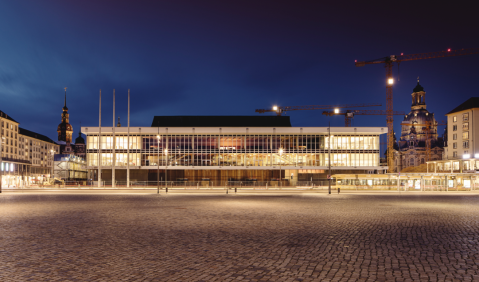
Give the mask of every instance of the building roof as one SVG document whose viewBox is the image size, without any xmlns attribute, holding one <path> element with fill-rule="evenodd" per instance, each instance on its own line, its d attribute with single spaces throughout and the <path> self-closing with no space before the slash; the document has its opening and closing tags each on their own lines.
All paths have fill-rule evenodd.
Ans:
<svg viewBox="0 0 479 282">
<path fill-rule="evenodd" d="M 413 92 L 419 92 L 424 91 L 423 85 L 422 87 L 419 83 L 419 81 L 418 81 L 416 86 L 413 90 Z"/>
<path fill-rule="evenodd" d="M 48 137 L 44 135 L 37 133 L 31 131 L 23 128 L 19 127 L 19 134 L 20 134 L 33 138 L 39 139 L 39 140 L 51 143 L 56 144 L 55 142 Z"/>
<path fill-rule="evenodd" d="M 79 138 L 78 136 L 75 140 L 75 144 L 85 144 L 85 140 L 84 139 L 81 135 L 81 131 L 79 134 Z"/>
<path fill-rule="evenodd" d="M 301 134 L 313 135 L 318 134 L 328 134 L 328 127 L 195 127 L 130 127 L 130 134 L 137 135 L 166 135 L 190 135 L 194 134 L 205 135 L 207 134 L 212 135 L 220 134 L 219 128 L 221 130 L 221 134 L 226 135 L 240 134 L 259 135 L 267 134 L 269 135 L 274 134 L 278 135 L 282 134 L 286 135 Z M 340 134 L 350 134 L 373 135 L 387 134 L 389 128 L 385 127 L 346 127 L 331 127 L 331 134 L 335 135 Z M 82 127 L 82 133 L 88 136 L 99 134 L 99 127 Z M 115 134 L 128 134 L 128 127 L 115 127 Z M 111 135 L 113 127 L 101 127 L 101 134 L 105 136 L 107 135 Z"/>
<path fill-rule="evenodd" d="M 2 117 L 17 123 L 19 123 L 11 117 L 7 115 L 7 114 L 0 110 L 0 117 Z"/>
<path fill-rule="evenodd" d="M 151 127 L 291 127 L 290 116 L 155 116 L 152 123 Z"/>
<path fill-rule="evenodd" d="M 479 108 L 479 97 L 471 97 L 466 101 L 446 114 L 446 115 L 474 108 Z"/>
</svg>

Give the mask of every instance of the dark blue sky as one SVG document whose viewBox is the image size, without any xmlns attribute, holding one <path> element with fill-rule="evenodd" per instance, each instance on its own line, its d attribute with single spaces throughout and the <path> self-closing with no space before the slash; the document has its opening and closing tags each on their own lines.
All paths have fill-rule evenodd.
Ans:
<svg viewBox="0 0 479 282">
<path fill-rule="evenodd" d="M 56 127 L 60 122 L 63 103 L 63 87 L 68 87 L 67 104 L 76 139 L 80 122 L 85 126 L 98 126 L 98 90 L 103 89 L 103 126 L 112 126 L 112 89 L 117 89 L 116 111 L 126 126 L 127 88 L 131 88 L 131 126 L 150 126 L 154 115 L 255 115 L 256 108 L 269 108 L 275 104 L 285 106 L 323 104 L 382 103 L 385 110 L 385 74 L 383 66 L 377 65 L 355 68 L 354 60 L 369 60 L 400 53 L 409 54 L 452 49 L 479 47 L 477 7 L 453 4 L 445 5 L 401 1 L 390 4 L 365 1 L 261 1 L 54 1 L 0 1 L 0 108 L 20 122 L 21 126 L 57 139 Z M 400 80 L 394 86 L 394 110 L 409 111 L 412 91 L 418 75 L 427 93 L 426 100 L 429 110 L 436 113 L 437 119 L 445 119 L 444 114 L 470 97 L 478 95 L 479 55 L 406 62 L 400 65 Z M 323 116 L 320 111 L 288 112 L 294 126 L 327 126 L 328 120 L 335 126 L 344 126 L 344 118 Z M 353 122 L 353 126 L 386 126 L 385 116 L 357 116 Z M 395 118 L 395 132 L 400 131 L 399 124 L 403 117 Z"/>
</svg>

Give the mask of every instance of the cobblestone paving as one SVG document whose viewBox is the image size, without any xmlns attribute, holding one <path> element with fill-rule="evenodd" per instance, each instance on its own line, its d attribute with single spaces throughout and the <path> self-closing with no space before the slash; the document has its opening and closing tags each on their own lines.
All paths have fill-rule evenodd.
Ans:
<svg viewBox="0 0 479 282">
<path fill-rule="evenodd" d="M 0 194 L 0 281 L 263 281 L 479 281 L 479 195 L 452 194 L 425 194 L 326 195 L 322 194 L 284 195 L 171 195 L 111 194 L 107 195 L 63 194 L 7 194 Z"/>
</svg>

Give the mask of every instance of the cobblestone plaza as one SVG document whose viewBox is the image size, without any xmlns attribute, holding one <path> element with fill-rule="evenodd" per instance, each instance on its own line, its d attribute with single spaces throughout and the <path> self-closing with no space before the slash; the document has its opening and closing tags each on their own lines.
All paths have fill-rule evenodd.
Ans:
<svg viewBox="0 0 479 282">
<path fill-rule="evenodd" d="M 0 281 L 275 281 L 478 281 L 479 245 L 479 194 L 461 193 L 384 193 L 371 194 L 261 194 L 90 194 L 0 193 Z"/>
</svg>

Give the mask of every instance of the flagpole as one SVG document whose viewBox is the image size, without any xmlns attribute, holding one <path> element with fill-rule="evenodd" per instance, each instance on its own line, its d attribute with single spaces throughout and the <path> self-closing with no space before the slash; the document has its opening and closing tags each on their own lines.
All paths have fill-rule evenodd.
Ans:
<svg viewBox="0 0 479 282">
<path fill-rule="evenodd" d="M 100 189 L 101 185 L 101 144 L 101 90 L 100 88 L 99 97 L 99 125 L 98 144 L 98 175 L 97 180 L 98 178 L 98 186 Z"/>
<path fill-rule="evenodd" d="M 129 188 L 130 184 L 130 170 L 129 165 L 130 161 L 129 154 L 130 140 L 129 136 L 130 138 L 130 89 L 128 89 L 128 123 L 127 128 L 128 126 L 127 141 L 127 188 Z"/>
<path fill-rule="evenodd" d="M 112 143 L 112 188 L 115 188 L 115 176 L 116 158 L 115 149 L 116 145 L 115 131 L 115 89 L 113 89 L 113 117 L 112 134 L 113 138 Z"/>
</svg>

